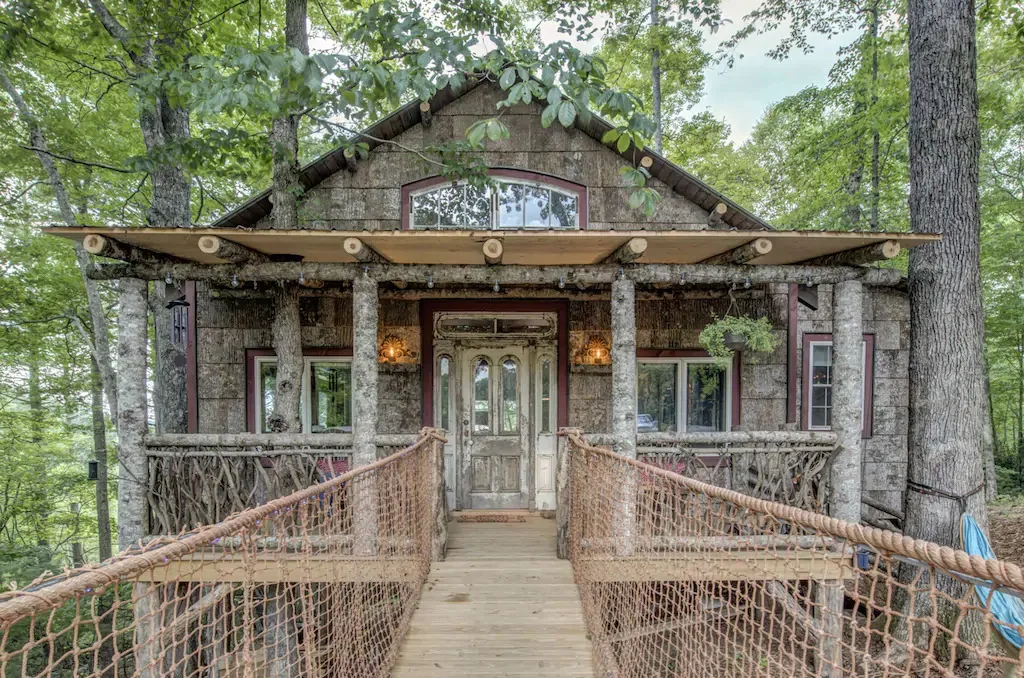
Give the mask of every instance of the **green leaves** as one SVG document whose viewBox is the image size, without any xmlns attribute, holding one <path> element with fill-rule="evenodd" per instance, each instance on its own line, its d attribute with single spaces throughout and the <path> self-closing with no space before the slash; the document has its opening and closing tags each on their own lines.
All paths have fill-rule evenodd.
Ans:
<svg viewBox="0 0 1024 678">
<path fill-rule="evenodd" d="M 490 119 L 478 121 L 474 123 L 467 129 L 466 134 L 467 141 L 474 147 L 482 146 L 482 143 L 485 138 L 491 141 L 498 141 L 510 138 L 509 129 L 495 117 Z"/>
</svg>

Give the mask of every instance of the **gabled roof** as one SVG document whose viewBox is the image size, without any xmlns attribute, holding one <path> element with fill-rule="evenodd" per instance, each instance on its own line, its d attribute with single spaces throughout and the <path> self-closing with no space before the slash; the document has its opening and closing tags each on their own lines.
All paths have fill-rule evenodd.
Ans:
<svg viewBox="0 0 1024 678">
<path fill-rule="evenodd" d="M 641 156 L 649 156 L 652 161 L 649 171 L 653 176 L 684 197 L 709 212 L 722 202 L 728 208 L 722 218 L 724 225 L 740 230 L 772 230 L 771 226 L 684 170 L 647 147 L 640 154 L 632 144 L 622 153 L 612 144 L 604 144 L 610 152 L 617 153 L 633 165 Z M 392 140 L 421 122 L 420 101 L 413 100 L 364 130 L 360 140 L 368 143 L 371 151 L 382 143 Z M 247 227 L 253 225 L 271 212 L 270 189 L 253 197 L 212 224 L 212 228 Z M 347 168 L 343 150 L 340 146 L 300 169 L 300 183 L 307 192 L 335 173 Z M 437 92 L 430 101 L 430 109 L 434 114 L 488 80 L 484 78 L 469 78 L 466 85 L 457 90 L 447 87 Z M 606 132 L 614 127 L 610 122 L 592 114 L 586 124 L 577 117 L 575 127 L 599 142 Z"/>
</svg>

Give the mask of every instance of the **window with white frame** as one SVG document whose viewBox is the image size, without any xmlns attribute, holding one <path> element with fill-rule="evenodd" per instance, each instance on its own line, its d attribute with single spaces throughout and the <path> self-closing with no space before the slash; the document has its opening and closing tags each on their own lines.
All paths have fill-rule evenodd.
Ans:
<svg viewBox="0 0 1024 678">
<path fill-rule="evenodd" d="M 303 432 L 318 433 L 350 433 L 352 429 L 352 394 L 351 357 L 305 357 L 301 384 L 301 424 Z M 255 357 L 255 419 L 260 433 L 268 432 L 268 419 L 273 412 L 277 370 L 277 358 L 271 357 Z"/>
<path fill-rule="evenodd" d="M 638 395 L 637 424 L 638 432 L 705 432 L 728 431 L 731 414 L 731 368 L 722 369 L 710 358 L 689 357 L 685 358 L 654 358 L 637 360 L 637 391 Z"/>
<path fill-rule="evenodd" d="M 574 191 L 538 181 L 508 178 L 495 176 L 493 186 L 474 186 L 464 182 L 438 184 L 411 192 L 409 203 L 409 224 L 413 228 L 495 229 L 537 228 L 542 229 L 577 229 L 580 224 L 580 194 Z"/>
<path fill-rule="evenodd" d="M 804 387 L 805 429 L 810 430 L 830 430 L 832 425 L 834 373 L 833 372 L 833 344 L 830 335 L 820 335 L 808 340 L 805 345 L 804 368 L 805 372 Z M 865 438 L 870 436 L 871 422 L 870 401 L 873 355 L 873 336 L 866 335 L 862 343 L 863 379 L 863 387 L 861 395 L 861 421 Z"/>
</svg>

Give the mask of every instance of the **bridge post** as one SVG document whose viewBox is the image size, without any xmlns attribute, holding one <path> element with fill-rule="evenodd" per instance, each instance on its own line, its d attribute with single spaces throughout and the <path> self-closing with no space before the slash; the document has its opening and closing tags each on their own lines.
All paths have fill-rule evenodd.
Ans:
<svg viewBox="0 0 1024 678">
<path fill-rule="evenodd" d="M 635 282 L 620 273 L 611 288 L 612 361 L 612 378 L 611 429 L 616 454 L 632 458 L 637 458 L 637 416 L 636 323 Z M 612 523 L 613 535 L 617 555 L 628 555 L 632 553 L 636 528 L 637 484 L 635 468 L 624 468 L 619 500 Z"/>
<path fill-rule="evenodd" d="M 353 432 L 353 467 L 367 466 L 377 460 L 376 438 L 378 417 L 378 360 L 377 339 L 378 317 L 378 287 L 376 281 L 366 276 L 359 276 L 353 282 L 353 347 L 352 370 Z M 358 555 L 373 555 L 376 551 L 378 507 L 375 477 L 370 475 L 353 484 L 353 506 L 354 552 Z"/>
<path fill-rule="evenodd" d="M 861 520 L 863 371 L 864 360 L 862 306 L 862 283 L 857 280 L 836 283 L 833 288 L 832 401 L 832 428 L 837 434 L 838 451 L 831 464 L 829 514 L 854 524 Z M 818 674 L 825 677 L 842 675 L 841 647 L 844 593 L 841 581 L 824 581 L 817 584 L 821 631 L 818 649 Z"/>
</svg>

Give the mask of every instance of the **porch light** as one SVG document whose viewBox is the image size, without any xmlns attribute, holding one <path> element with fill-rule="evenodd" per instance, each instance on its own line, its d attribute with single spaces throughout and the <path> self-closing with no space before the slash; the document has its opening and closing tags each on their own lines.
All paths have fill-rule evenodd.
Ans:
<svg viewBox="0 0 1024 678">
<path fill-rule="evenodd" d="M 592 335 L 584 348 L 583 357 L 583 363 L 593 365 L 605 365 L 610 363 L 610 348 L 606 339 L 600 335 Z"/>
<path fill-rule="evenodd" d="M 388 335 L 382 340 L 379 351 L 379 362 L 395 362 L 409 355 L 405 341 L 401 338 L 393 335 Z"/>
</svg>

